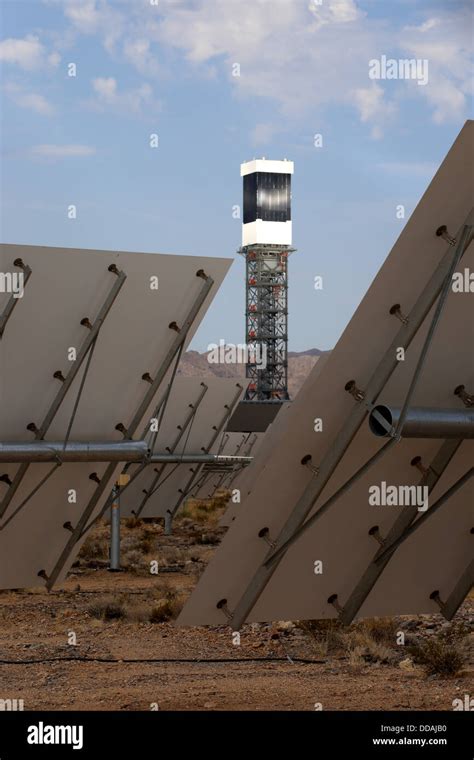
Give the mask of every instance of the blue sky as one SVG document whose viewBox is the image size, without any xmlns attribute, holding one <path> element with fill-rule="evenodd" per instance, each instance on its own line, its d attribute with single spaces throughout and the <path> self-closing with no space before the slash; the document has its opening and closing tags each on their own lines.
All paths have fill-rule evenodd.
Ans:
<svg viewBox="0 0 474 760">
<path fill-rule="evenodd" d="M 296 162 L 293 183 L 293 240 L 297 251 L 290 260 L 290 350 L 333 347 L 466 118 L 472 118 L 472 4 L 456 0 L 321 0 L 157 0 L 0 0 L 3 30 L 0 45 L 2 116 L 1 132 L 2 174 L 1 240 L 5 242 L 234 257 L 241 240 L 240 220 L 232 218 L 232 206 L 241 203 L 240 162 L 255 157 L 288 158 Z M 192 345 L 203 352 L 211 341 L 243 342 L 244 262 L 238 257 Z M 429 82 L 421 86 L 415 80 L 371 80 L 368 60 L 386 57 L 428 60 Z M 77 220 L 67 219 L 68 204 L 77 205 Z M 314 291 L 314 276 L 323 276 L 323 291 Z M 151 133 L 158 134 L 159 148 L 149 148 Z M 314 147 L 314 134 L 323 136 L 323 147 Z M 396 218 L 399 204 L 405 207 L 405 219 Z M 68 64 L 76 64 L 76 77 L 68 76 Z M 241 76 L 232 76 L 238 62 Z"/>
</svg>

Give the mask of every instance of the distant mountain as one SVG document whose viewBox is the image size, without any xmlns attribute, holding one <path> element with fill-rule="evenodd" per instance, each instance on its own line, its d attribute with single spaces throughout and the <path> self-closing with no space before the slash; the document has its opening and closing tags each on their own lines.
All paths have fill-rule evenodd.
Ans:
<svg viewBox="0 0 474 760">
<path fill-rule="evenodd" d="M 241 364 L 219 364 L 209 363 L 207 359 L 207 353 L 200 353 L 196 351 L 188 351 L 182 357 L 177 374 L 183 376 L 197 376 L 202 377 L 213 375 L 220 377 L 243 377 L 245 373 L 245 366 Z M 288 351 L 288 371 L 290 396 L 294 398 L 321 355 L 329 353 L 315 348 L 300 352 Z"/>
</svg>

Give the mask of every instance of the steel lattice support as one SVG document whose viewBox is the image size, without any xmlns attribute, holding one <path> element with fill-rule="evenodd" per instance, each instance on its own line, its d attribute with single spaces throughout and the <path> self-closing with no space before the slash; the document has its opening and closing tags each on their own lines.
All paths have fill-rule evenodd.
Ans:
<svg viewBox="0 0 474 760">
<path fill-rule="evenodd" d="M 284 245 L 262 245 L 243 246 L 238 252 L 246 258 L 246 343 L 249 354 L 247 363 L 246 374 L 249 381 L 245 396 L 245 400 L 285 400 L 289 399 L 288 388 L 288 364 L 287 360 L 288 342 L 288 308 L 287 304 L 288 282 L 288 256 L 295 249 Z"/>
</svg>

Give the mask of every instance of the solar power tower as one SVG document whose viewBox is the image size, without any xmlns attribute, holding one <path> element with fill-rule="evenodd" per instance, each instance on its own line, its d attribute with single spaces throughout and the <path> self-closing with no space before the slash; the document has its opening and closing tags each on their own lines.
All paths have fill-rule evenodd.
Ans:
<svg viewBox="0 0 474 760">
<path fill-rule="evenodd" d="M 293 172 L 293 162 L 286 160 L 267 160 L 263 158 L 241 164 L 241 175 L 243 179 L 243 209 L 242 246 L 238 252 L 246 259 L 246 342 L 249 354 L 246 371 L 249 381 L 245 397 L 246 401 L 274 401 L 281 402 L 289 399 L 287 351 L 288 343 L 288 313 L 287 300 L 288 278 L 288 257 L 295 249 L 291 248 L 292 236 L 291 207 L 291 176 Z"/>
</svg>

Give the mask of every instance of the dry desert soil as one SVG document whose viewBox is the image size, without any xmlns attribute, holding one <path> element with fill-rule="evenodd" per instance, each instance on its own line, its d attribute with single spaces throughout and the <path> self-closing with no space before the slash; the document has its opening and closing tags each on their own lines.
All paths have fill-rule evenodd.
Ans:
<svg viewBox="0 0 474 760">
<path fill-rule="evenodd" d="M 224 534 L 216 525 L 218 512 L 200 504 L 177 521 L 173 536 L 166 537 L 160 524 L 123 520 L 122 560 L 125 570 L 119 574 L 107 571 L 108 525 L 101 523 L 87 541 L 67 581 L 49 594 L 43 588 L 0 592 L 0 699 L 23 699 L 24 710 L 305 710 L 453 710 L 453 701 L 474 693 L 474 661 L 473 648 L 474 598 L 468 598 L 451 624 L 440 615 L 361 621 L 344 630 L 333 622 L 300 621 L 245 625 L 239 646 L 233 642 L 231 628 L 176 628 L 173 621 Z M 155 558 L 159 563 L 159 574 L 150 574 L 150 563 Z M 404 645 L 397 644 L 403 631 Z"/>
</svg>

